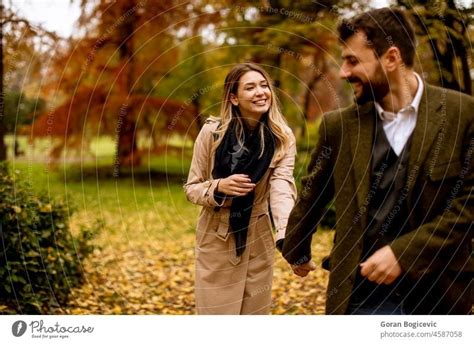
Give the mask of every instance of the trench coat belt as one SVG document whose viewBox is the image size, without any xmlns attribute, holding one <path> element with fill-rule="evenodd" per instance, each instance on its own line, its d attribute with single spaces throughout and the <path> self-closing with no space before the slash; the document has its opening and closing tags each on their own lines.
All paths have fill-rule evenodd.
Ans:
<svg viewBox="0 0 474 344">
<path fill-rule="evenodd" d="M 259 203 L 252 206 L 252 210 L 251 217 L 257 217 L 267 213 L 269 213 L 269 205 L 268 201 L 264 201 Z M 226 210 L 230 210 L 230 207 L 218 207 L 214 208 L 215 213 L 216 212 L 220 212 Z"/>
</svg>

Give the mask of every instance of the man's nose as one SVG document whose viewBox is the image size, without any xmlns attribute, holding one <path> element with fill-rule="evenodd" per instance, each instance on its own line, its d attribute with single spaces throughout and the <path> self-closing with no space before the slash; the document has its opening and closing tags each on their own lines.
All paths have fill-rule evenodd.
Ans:
<svg viewBox="0 0 474 344">
<path fill-rule="evenodd" d="M 343 64 L 340 69 L 339 72 L 339 77 L 342 79 L 346 79 L 350 77 L 351 73 L 349 69 Z"/>
</svg>

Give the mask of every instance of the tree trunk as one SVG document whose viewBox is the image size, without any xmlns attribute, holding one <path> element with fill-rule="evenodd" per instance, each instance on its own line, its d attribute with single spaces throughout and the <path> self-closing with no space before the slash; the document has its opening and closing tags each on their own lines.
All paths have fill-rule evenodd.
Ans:
<svg viewBox="0 0 474 344">
<path fill-rule="evenodd" d="M 198 128 L 200 131 L 204 124 L 204 121 L 200 112 L 201 106 L 201 96 L 199 96 L 197 97 L 192 99 L 192 103 L 195 107 L 196 111 L 196 123 L 198 127 Z"/>
<path fill-rule="evenodd" d="M 131 118 L 131 112 L 128 104 L 124 103 L 121 107 L 117 127 L 118 141 L 117 139 L 116 162 L 117 166 L 115 167 L 118 172 L 122 166 L 140 166 L 141 160 L 137 150 L 136 131 L 136 121 Z M 125 92 L 125 98 L 129 99 L 132 94 L 132 89 L 134 78 L 133 37 L 135 28 L 134 26 L 136 15 L 134 2 L 131 2 L 128 6 L 124 8 L 125 18 L 119 29 L 121 38 L 119 41 L 120 46 L 119 49 L 121 60 L 127 62 L 127 67 L 123 73 L 126 73 Z"/>
<path fill-rule="evenodd" d="M 304 99 L 304 120 L 301 125 L 301 134 L 303 138 L 306 133 L 306 127 L 308 120 L 308 115 L 310 107 L 311 99 L 313 96 L 313 89 L 316 83 L 319 79 L 321 75 L 316 75 L 315 77 L 311 79 L 307 86 L 307 90 Z"/>
<path fill-rule="evenodd" d="M 461 61 L 462 65 L 463 83 L 464 87 L 463 92 L 469 95 L 472 95 L 472 79 L 471 79 L 469 66 L 467 53 L 465 49 L 464 50 L 460 56 Z"/>
<path fill-rule="evenodd" d="M 425 8 L 427 12 L 423 16 L 414 11 L 414 15 L 417 25 L 420 29 L 423 36 L 428 36 L 431 49 L 433 53 L 433 58 L 438 64 L 439 84 L 443 87 L 453 89 L 470 95 L 472 91 L 471 79 L 468 61 L 468 51 L 463 40 L 469 40 L 466 36 L 466 29 L 471 21 L 465 17 L 466 12 L 458 8 L 455 1 L 449 0 L 446 3 L 448 9 L 441 19 L 436 9 L 430 8 L 427 4 L 419 2 L 411 2 L 399 0 L 398 4 L 413 10 L 415 4 L 422 4 Z M 442 37 L 433 38 L 429 31 L 434 28 L 441 23 L 446 32 Z M 461 71 L 459 71 L 457 65 L 453 62 L 459 58 L 461 65 Z M 438 49 L 438 44 L 442 45 L 444 49 Z M 455 79 L 459 72 L 460 72 L 459 80 Z M 467 20 L 465 24 L 463 20 Z"/>
<path fill-rule="evenodd" d="M 116 161 L 118 164 L 117 168 L 119 169 L 124 166 L 138 166 L 140 163 L 140 158 L 137 152 L 137 148 L 135 132 L 136 124 L 134 121 L 129 120 L 130 114 L 129 107 L 127 104 L 123 104 L 120 111 L 120 116 L 117 129 L 118 133 L 117 148 L 117 152 L 116 150 L 117 157 Z"/>
<path fill-rule="evenodd" d="M 3 4 L 4 3 L 0 2 L 0 161 L 5 161 L 7 157 L 7 151 L 5 143 L 5 135 L 4 114 L 4 86 L 3 82 L 4 74 L 3 49 L 3 29 L 4 11 Z"/>
<path fill-rule="evenodd" d="M 301 128 L 301 132 L 304 137 L 305 131 L 307 123 L 310 119 L 309 115 L 310 111 L 311 102 L 314 97 L 313 91 L 315 86 L 328 71 L 328 67 L 326 63 L 322 60 L 322 67 L 317 71 L 313 70 L 313 75 L 307 86 L 307 90 L 304 99 L 304 112 L 305 120 Z M 313 63 L 317 63 L 318 57 L 316 53 Z"/>
</svg>

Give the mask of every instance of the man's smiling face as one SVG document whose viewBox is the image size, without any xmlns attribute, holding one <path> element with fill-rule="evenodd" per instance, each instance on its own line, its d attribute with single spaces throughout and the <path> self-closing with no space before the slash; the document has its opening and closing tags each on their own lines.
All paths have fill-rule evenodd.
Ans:
<svg viewBox="0 0 474 344">
<path fill-rule="evenodd" d="M 357 103 L 362 104 L 368 101 L 374 100 L 380 102 L 383 97 L 389 92 L 390 87 L 387 79 L 381 64 L 374 52 L 368 44 L 365 34 L 361 32 L 357 32 L 346 40 L 345 44 L 342 51 L 342 64 L 340 68 L 340 77 L 348 82 L 352 85 L 354 93 Z"/>
</svg>

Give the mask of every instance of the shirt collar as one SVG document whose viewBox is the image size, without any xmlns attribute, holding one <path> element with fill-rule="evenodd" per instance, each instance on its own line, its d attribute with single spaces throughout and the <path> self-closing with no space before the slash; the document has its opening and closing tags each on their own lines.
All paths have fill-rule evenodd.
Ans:
<svg viewBox="0 0 474 344">
<path fill-rule="evenodd" d="M 411 103 L 405 107 L 400 110 L 399 112 L 405 111 L 409 109 L 413 110 L 415 114 L 417 114 L 423 93 L 424 89 L 424 85 L 422 80 L 418 73 L 414 72 L 416 78 L 418 82 L 418 87 L 415 95 Z M 375 102 L 375 106 L 380 118 L 383 120 L 392 120 L 398 115 L 384 110 L 378 102 Z"/>
</svg>

